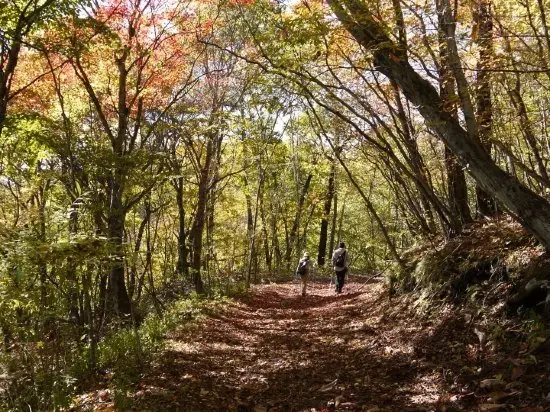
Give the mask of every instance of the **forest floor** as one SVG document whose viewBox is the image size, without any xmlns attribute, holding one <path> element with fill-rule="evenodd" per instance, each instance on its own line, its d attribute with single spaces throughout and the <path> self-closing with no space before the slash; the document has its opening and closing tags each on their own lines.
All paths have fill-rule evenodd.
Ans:
<svg viewBox="0 0 550 412">
<path fill-rule="evenodd" d="M 274 284 L 255 287 L 250 296 L 233 301 L 221 311 L 170 335 L 167 350 L 158 356 L 129 395 L 133 406 L 130 410 L 227 411 L 301 411 L 305 410 L 414 411 L 493 410 L 535 412 L 550 411 L 549 355 L 538 354 L 535 360 L 519 345 L 516 353 L 493 351 L 481 346 L 468 317 L 451 307 L 440 307 L 437 313 L 419 315 L 413 310 L 415 299 L 405 295 L 389 300 L 383 282 L 368 282 L 358 278 L 346 285 L 342 294 L 336 295 L 326 282 L 311 285 L 305 298 L 298 294 L 298 284 Z M 108 410 L 113 407 L 104 391 L 102 398 L 106 401 L 95 405 L 96 410 Z"/>
</svg>

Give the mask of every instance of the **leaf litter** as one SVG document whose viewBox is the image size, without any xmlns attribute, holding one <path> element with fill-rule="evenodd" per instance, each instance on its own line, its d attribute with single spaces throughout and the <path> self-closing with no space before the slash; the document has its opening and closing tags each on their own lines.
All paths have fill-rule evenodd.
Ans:
<svg viewBox="0 0 550 412">
<path fill-rule="evenodd" d="M 169 336 L 168 349 L 158 356 L 129 396 L 132 406 L 126 410 L 225 411 L 466 411 L 488 410 L 511 411 L 550 411 L 550 383 L 540 378 L 546 376 L 548 359 L 540 356 L 537 363 L 528 363 L 482 349 L 473 327 L 456 311 L 450 310 L 419 316 L 413 309 L 412 297 L 405 295 L 389 300 L 383 282 L 365 283 L 359 278 L 346 285 L 344 294 L 337 295 L 323 283 L 315 283 L 306 297 L 298 296 L 294 284 L 257 285 L 249 297 L 232 302 L 220 312 L 205 318 L 194 328 L 185 327 Z M 109 405 L 96 404 L 98 410 Z"/>
</svg>

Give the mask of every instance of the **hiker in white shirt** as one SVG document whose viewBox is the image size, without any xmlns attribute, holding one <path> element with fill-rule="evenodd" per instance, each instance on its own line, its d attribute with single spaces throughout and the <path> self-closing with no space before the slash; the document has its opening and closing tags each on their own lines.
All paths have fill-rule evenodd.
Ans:
<svg viewBox="0 0 550 412">
<path fill-rule="evenodd" d="M 296 274 L 300 275 L 302 284 L 302 296 L 306 296 L 306 291 L 307 283 L 309 275 L 313 268 L 313 263 L 310 259 L 308 252 L 305 252 L 303 256 L 300 260 L 296 269 Z"/>
</svg>

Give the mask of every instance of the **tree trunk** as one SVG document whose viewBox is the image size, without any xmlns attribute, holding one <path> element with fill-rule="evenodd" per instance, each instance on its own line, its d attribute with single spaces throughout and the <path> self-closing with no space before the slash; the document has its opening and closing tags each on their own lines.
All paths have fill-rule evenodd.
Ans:
<svg viewBox="0 0 550 412">
<path fill-rule="evenodd" d="M 252 209 L 250 206 L 249 211 L 250 215 L 249 224 L 251 224 L 249 232 L 250 232 L 249 239 L 249 259 L 247 267 L 246 288 L 250 288 L 251 280 L 251 275 L 254 270 L 255 280 L 256 282 L 257 266 L 256 237 L 256 232 L 259 206 L 259 202 L 262 190 L 263 182 L 263 175 L 261 171 L 261 157 L 258 166 L 259 172 L 258 181 L 258 185 L 255 200 L 254 212 L 252 215 Z M 248 199 L 247 204 L 248 206 Z"/>
<path fill-rule="evenodd" d="M 1 58 L 0 59 L 0 136 L 5 122 L 7 110 L 7 106 L 10 99 L 10 91 L 13 80 L 13 76 L 17 65 L 21 49 L 26 39 L 25 38 L 37 22 L 42 20 L 43 14 L 49 7 L 55 4 L 55 0 L 46 0 L 42 2 L 29 1 L 21 3 L 20 7 L 17 7 L 17 3 L 13 2 L 12 8 L 17 9 L 17 15 L 11 16 L 8 8 L 7 15 L 14 18 L 17 22 L 13 30 L 10 30 L 8 35 L 3 34 L 4 38 L 0 47 Z M 4 1 L 2 7 L 6 4 Z"/>
<path fill-rule="evenodd" d="M 71 321 L 75 321 L 82 326 L 83 324 L 80 314 L 78 303 L 78 286 L 77 265 L 75 256 L 71 255 L 67 257 L 67 268 L 68 294 L 69 314 Z M 81 204 L 75 201 L 72 204 L 69 216 L 69 239 L 73 241 L 78 232 L 78 209 Z"/>
<path fill-rule="evenodd" d="M 391 255 L 400 266 L 404 268 L 404 263 L 396 249 L 395 245 L 389 234 L 387 229 L 377 212 L 376 209 L 368 196 L 364 192 L 340 155 L 340 151 L 327 136 L 327 140 L 340 164 L 348 176 L 349 180 L 359 193 L 365 204 L 370 214 L 376 222 L 390 250 Z M 341 212 L 338 233 L 339 242 L 342 241 L 341 233 L 344 213 L 345 209 L 345 200 Z"/>
<path fill-rule="evenodd" d="M 547 19 L 545 9 L 544 0 L 537 0 L 537 2 L 540 14 L 542 26 L 546 43 L 546 50 L 550 55 L 550 33 L 549 28 L 547 23 Z M 547 68 L 547 60 L 543 58 L 545 56 L 541 56 Z M 550 75 L 550 73 L 547 72 L 547 75 Z"/>
<path fill-rule="evenodd" d="M 22 15 L 14 32 L 11 46 L 8 52 L 5 66 L 0 66 L 0 136 L 2 133 L 3 127 L 6 119 L 7 107 L 10 96 L 10 90 L 14 73 L 17 65 L 22 43 L 22 38 L 23 22 Z"/>
<path fill-rule="evenodd" d="M 451 235 L 461 233 L 463 225 L 472 222 L 471 212 L 468 203 L 468 197 L 467 186 L 464 172 L 451 150 L 445 145 L 444 159 L 447 176 L 447 190 L 451 214 L 450 218 L 451 224 Z M 454 83 L 454 78 L 451 71 L 447 41 L 445 40 L 446 36 L 445 23 L 442 13 L 438 13 L 438 22 L 439 28 L 438 32 L 440 61 L 439 68 L 439 76 L 440 94 L 443 105 L 443 109 L 449 113 L 453 118 L 457 119 L 456 99 Z"/>
<path fill-rule="evenodd" d="M 44 188 L 41 184 L 38 190 L 38 192 L 35 197 L 38 210 L 38 239 L 42 244 L 46 244 L 46 227 L 45 204 L 46 201 L 44 197 L 45 193 Z M 47 284 L 48 270 L 47 265 L 45 261 L 42 261 L 38 264 L 40 276 L 40 296 L 41 310 L 45 312 L 48 308 L 50 302 L 49 301 Z"/>
<path fill-rule="evenodd" d="M 513 75 L 513 80 L 507 77 L 508 86 L 507 91 L 513 106 L 517 114 L 521 131 L 529 148 L 530 148 L 535 159 L 538 175 L 538 177 L 532 176 L 541 186 L 550 187 L 550 176 L 548 175 L 544 161 L 538 146 L 537 139 L 527 112 L 527 108 L 524 102 L 521 85 L 520 71 L 516 62 L 511 44 L 508 37 L 503 36 L 505 50 L 510 59 L 510 62 L 515 72 Z M 529 161 L 532 162 L 531 156 L 528 156 Z M 501 35 L 504 29 L 500 27 Z"/>
<path fill-rule="evenodd" d="M 108 301 L 113 312 L 118 315 L 126 315 L 131 313 L 131 304 L 125 283 L 125 259 L 123 246 L 126 211 L 123 201 L 125 173 L 123 168 L 125 163 L 124 148 L 128 130 L 128 109 L 126 101 L 127 93 L 127 81 L 128 71 L 125 65 L 129 50 L 126 47 L 121 57 L 116 59 L 119 77 L 118 90 L 118 122 L 116 135 L 112 135 L 112 147 L 116 164 L 109 182 L 109 207 L 107 221 L 108 236 L 112 249 L 111 265 L 109 277 L 108 292 Z"/>
<path fill-rule="evenodd" d="M 251 260 L 251 256 L 255 255 L 255 243 L 251 240 L 253 240 L 253 236 L 254 216 L 252 208 L 252 198 L 250 194 L 250 187 L 248 183 L 248 179 L 245 172 L 243 176 L 243 181 L 245 192 L 246 210 L 247 232 L 247 249 L 245 253 L 247 260 Z M 249 261 L 247 261 L 246 269 L 246 273 L 247 285 L 249 282 L 250 272 L 250 268 Z"/>
<path fill-rule="evenodd" d="M 144 214 L 141 222 L 139 227 L 134 246 L 134 253 L 135 257 L 133 261 L 132 265 L 130 269 L 130 275 L 128 287 L 128 292 L 131 298 L 135 298 L 136 286 L 139 282 L 137 274 L 138 273 L 137 264 L 137 258 L 140 252 L 144 233 L 147 226 L 151 217 L 150 197 L 148 197 L 145 203 L 144 208 Z M 137 295 L 137 299 L 141 298 L 139 292 Z"/>
<path fill-rule="evenodd" d="M 331 208 L 334 196 L 335 188 L 335 180 L 336 166 L 333 159 L 332 162 L 331 168 L 325 200 L 324 207 L 324 212 L 321 221 L 321 225 L 319 239 L 318 252 L 317 261 L 319 266 L 324 266 L 326 258 L 327 252 L 328 224 L 328 220 L 330 217 Z"/>
<path fill-rule="evenodd" d="M 455 33 L 456 26 L 449 0 L 436 0 L 440 25 L 440 30 L 443 34 L 447 48 L 447 58 L 455 78 L 460 102 L 466 125 L 466 129 L 471 138 L 480 141 L 490 155 L 489 141 L 483 140 L 490 138 L 492 119 L 490 93 L 490 88 L 488 88 L 489 73 L 486 69 L 492 52 L 492 23 L 485 10 L 482 24 L 479 24 L 479 36 L 490 36 L 479 43 L 481 52 L 478 62 L 481 66 L 481 70 L 478 74 L 478 83 L 481 93 L 477 95 L 478 99 L 478 112 L 474 112 L 474 108 L 471 97 L 468 84 L 459 58 Z M 476 189 L 476 197 L 478 201 L 478 209 L 482 215 L 493 216 L 496 212 L 496 205 L 493 199 L 477 184 Z M 474 15 L 478 15 L 482 8 L 481 4 Z M 480 118 L 484 120 L 483 125 L 477 123 Z M 480 110 L 484 111 L 482 117 L 478 116 Z M 487 0 L 478 0 L 482 3 Z"/>
<path fill-rule="evenodd" d="M 357 0 L 328 0 L 330 6 L 345 27 L 363 47 L 373 52 L 375 67 L 387 77 L 396 81 L 407 98 L 416 105 L 429 126 L 448 146 L 481 186 L 504 205 L 545 247 L 550 249 L 550 204 L 497 166 L 478 141 L 472 138 L 451 115 L 444 111 L 442 100 L 432 85 L 415 71 L 395 46 L 382 27 L 373 17 L 369 7 Z"/>
<path fill-rule="evenodd" d="M 474 20 L 478 27 L 478 37 L 476 42 L 479 48 L 480 52 L 477 68 L 476 101 L 476 115 L 478 127 L 479 139 L 486 151 L 490 154 L 492 150 L 491 140 L 492 136 L 492 101 L 490 79 L 491 81 L 491 68 L 493 56 L 493 25 L 490 0 L 478 0 L 477 8 L 474 12 Z M 478 185 L 476 187 L 476 196 L 479 213 L 483 216 L 495 216 L 498 212 L 497 205 L 493 197 L 488 194 Z"/>
<path fill-rule="evenodd" d="M 262 226 L 264 249 L 265 259 L 266 265 L 268 272 L 272 272 L 272 254 L 271 249 L 269 245 L 269 239 L 268 226 L 265 214 L 264 199 L 264 195 L 263 190 L 260 197 L 260 214 Z"/>
<path fill-rule="evenodd" d="M 84 296 L 84 314 L 85 324 L 87 324 L 87 329 L 88 341 L 90 346 L 89 355 L 89 369 L 94 372 L 97 364 L 97 327 L 100 321 L 94 314 L 97 315 L 98 311 L 93 309 L 92 302 L 92 274 L 93 270 L 92 266 L 88 264 L 82 280 L 82 292 Z"/>
<path fill-rule="evenodd" d="M 406 114 L 402 103 L 398 85 L 392 81 L 392 86 L 394 93 L 395 101 L 397 105 L 397 113 L 402 132 L 403 137 L 408 154 L 408 161 L 413 173 L 416 177 L 415 183 L 417 184 L 420 194 L 420 202 L 427 221 L 430 233 L 435 233 L 434 218 L 432 212 L 432 205 L 438 215 L 439 219 L 443 226 L 449 220 L 443 211 L 433 190 L 432 186 L 428 180 L 424 165 L 417 143 L 412 134 L 410 122 Z"/>
<path fill-rule="evenodd" d="M 447 190 L 449 198 L 449 205 L 453 215 L 451 219 L 453 226 L 453 234 L 459 234 L 462 230 L 462 226 L 472 222 L 471 212 L 468 202 L 468 193 L 466 180 L 464 171 L 462 167 L 458 162 L 456 157 L 447 146 L 445 146 L 444 159 L 447 176 Z"/>
<path fill-rule="evenodd" d="M 304 204 L 311 180 L 313 176 L 310 173 L 307 177 L 302 189 L 299 199 L 296 214 L 292 228 L 289 237 L 285 257 L 287 264 L 290 264 L 292 253 L 294 249 L 296 241 L 298 235 L 298 231 Z"/>
<path fill-rule="evenodd" d="M 188 274 L 188 251 L 186 242 L 187 234 L 185 226 L 185 221 L 184 192 L 184 184 L 183 177 L 178 177 L 174 184 L 176 191 L 178 214 L 178 257 L 176 271 L 180 278 L 185 278 Z"/>
<path fill-rule="evenodd" d="M 548 175 L 544 161 L 538 146 L 537 139 L 527 112 L 527 108 L 522 95 L 521 81 L 516 62 L 513 56 L 513 51 L 509 39 L 505 38 L 504 42 L 506 51 L 510 56 L 512 67 L 517 71 L 513 75 L 515 80 L 508 80 L 508 94 L 517 114 L 521 131 L 529 148 L 530 148 L 534 158 L 539 176 L 542 178 L 537 180 L 546 187 L 550 187 L 550 176 Z"/>
<path fill-rule="evenodd" d="M 277 216 L 278 214 L 276 208 L 271 201 L 270 206 L 271 215 L 270 213 L 270 223 L 272 235 L 272 241 L 273 251 L 275 259 L 275 264 L 277 269 L 280 269 L 282 266 L 282 251 L 280 246 L 278 228 Z"/>
<path fill-rule="evenodd" d="M 338 206 L 338 192 L 335 184 L 334 202 L 334 206 L 332 216 L 331 228 L 329 250 L 329 261 L 331 258 L 333 250 L 334 251 L 336 244 L 335 246 L 337 231 Z"/>
<path fill-rule="evenodd" d="M 194 285 L 197 293 L 201 295 L 205 293 L 203 281 L 201 275 L 202 252 L 203 242 L 203 234 L 206 221 L 206 210 L 210 179 L 211 164 L 213 160 L 214 152 L 214 136 L 207 136 L 206 149 L 206 154 L 204 164 L 201 168 L 200 173 L 198 192 L 198 197 L 194 222 L 191 232 L 193 253 L 191 266 Z"/>
<path fill-rule="evenodd" d="M 121 172 L 117 168 L 112 177 L 110 183 L 110 206 L 108 211 L 107 226 L 108 236 L 112 251 L 108 287 L 108 307 L 117 315 L 125 315 L 130 314 L 130 302 L 125 283 L 125 259 L 123 247 L 124 230 L 126 213 L 122 199 L 122 186 L 119 182 L 121 178 Z"/>
<path fill-rule="evenodd" d="M 213 160 L 211 163 L 209 174 L 209 178 L 208 197 L 206 207 L 206 217 L 207 221 L 206 228 L 206 245 L 207 249 L 203 264 L 203 267 L 206 271 L 208 284 L 209 282 L 210 285 L 212 269 L 212 262 L 214 262 L 216 253 L 214 241 L 215 221 L 215 210 L 217 198 L 217 186 L 219 178 L 219 167 L 221 160 L 221 144 L 222 140 L 218 134 L 216 134 L 213 143 Z"/>
<path fill-rule="evenodd" d="M 310 224 L 312 220 L 313 215 L 315 212 L 317 204 L 312 202 L 310 212 L 305 222 L 304 223 L 304 227 L 303 232 L 301 236 L 299 236 L 298 245 L 298 249 L 301 250 L 307 250 L 307 243 L 308 229 Z"/>
<path fill-rule="evenodd" d="M 456 22 L 453 16 L 450 0 L 436 0 L 436 5 L 439 24 L 439 30 L 441 31 L 446 44 L 446 55 L 449 66 L 455 78 L 459 100 L 464 117 L 467 132 L 472 139 L 478 139 L 478 126 L 476 120 L 474 108 L 471 97 L 468 83 L 463 70 L 458 51 L 456 40 Z"/>
</svg>

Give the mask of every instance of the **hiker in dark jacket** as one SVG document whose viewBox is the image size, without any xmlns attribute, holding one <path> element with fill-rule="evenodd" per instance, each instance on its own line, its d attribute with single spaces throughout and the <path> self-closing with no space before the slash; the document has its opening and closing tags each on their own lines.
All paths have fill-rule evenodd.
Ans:
<svg viewBox="0 0 550 412">
<path fill-rule="evenodd" d="M 313 263 L 310 259 L 308 252 L 305 252 L 303 256 L 300 260 L 296 269 L 296 274 L 300 275 L 302 284 L 302 296 L 306 296 L 306 289 L 307 285 L 308 277 L 313 268 Z"/>
<path fill-rule="evenodd" d="M 346 250 L 344 242 L 340 242 L 338 248 L 334 250 L 332 257 L 332 262 L 336 277 L 336 293 L 341 293 L 344 285 L 345 276 L 348 271 L 349 266 L 351 259 L 348 251 Z"/>
</svg>

